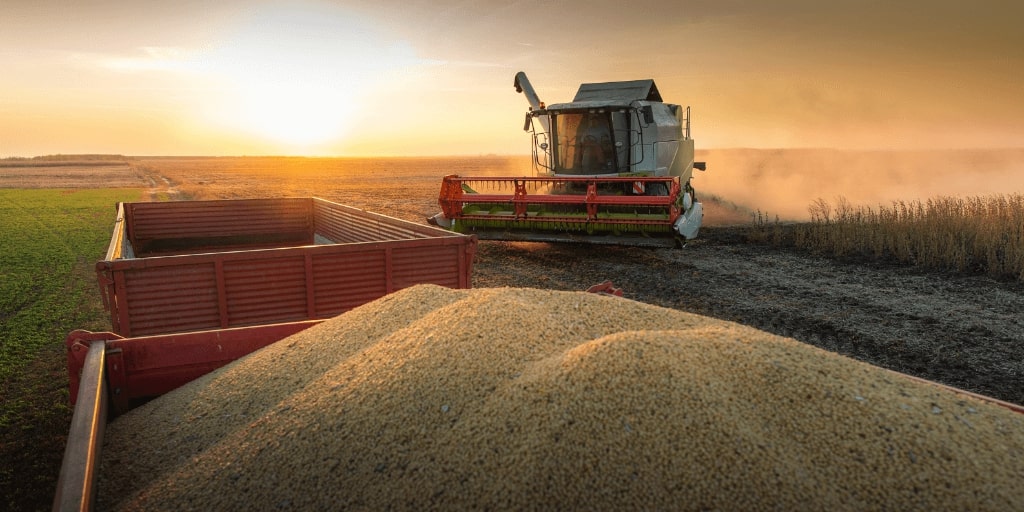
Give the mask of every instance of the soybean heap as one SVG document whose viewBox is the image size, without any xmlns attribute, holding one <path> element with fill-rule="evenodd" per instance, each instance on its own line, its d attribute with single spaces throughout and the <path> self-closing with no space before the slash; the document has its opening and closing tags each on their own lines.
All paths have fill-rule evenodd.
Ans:
<svg viewBox="0 0 1024 512">
<path fill-rule="evenodd" d="M 262 349 L 122 416 L 107 427 L 98 497 L 98 508 L 115 510 L 534 509 L 620 510 L 625 509 L 936 509 L 1009 510 L 1024 506 L 1024 414 L 797 342 L 737 324 L 599 294 L 510 288 L 457 290 L 421 284 L 372 302 Z"/>
</svg>

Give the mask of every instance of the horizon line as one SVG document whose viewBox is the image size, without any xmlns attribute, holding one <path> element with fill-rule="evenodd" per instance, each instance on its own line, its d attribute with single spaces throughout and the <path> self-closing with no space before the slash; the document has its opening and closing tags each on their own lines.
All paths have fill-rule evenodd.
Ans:
<svg viewBox="0 0 1024 512">
<path fill-rule="evenodd" d="M 347 155 L 255 154 L 134 154 L 78 152 L 74 153 L 55 153 L 25 157 L 15 155 L 1 156 L 0 160 L 36 160 L 78 158 L 89 159 L 112 158 L 130 159 L 165 158 L 307 158 L 311 159 L 326 158 L 332 159 L 357 158 L 478 158 L 503 157 L 531 157 L 531 153 L 489 153 L 430 155 L 399 155 L 381 154 Z M 889 152 L 898 153 L 982 151 L 1024 151 L 1024 145 L 1020 146 L 919 148 L 845 148 L 814 146 L 767 147 L 745 146 L 737 146 L 697 148 L 696 152 L 707 151 L 776 151 L 781 150 L 855 152 Z"/>
</svg>

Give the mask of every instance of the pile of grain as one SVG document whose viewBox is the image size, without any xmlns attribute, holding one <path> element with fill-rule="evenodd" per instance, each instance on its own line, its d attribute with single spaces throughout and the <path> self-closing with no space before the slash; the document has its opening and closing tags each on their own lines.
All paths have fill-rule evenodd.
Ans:
<svg viewBox="0 0 1024 512">
<path fill-rule="evenodd" d="M 101 509 L 150 510 L 206 510 L 383 508 L 616 509 L 1019 509 L 1024 503 L 1024 416 L 786 339 L 735 324 L 595 294 L 515 289 L 452 290 L 426 285 L 401 291 L 290 337 L 129 413 L 108 426 L 99 488 Z"/>
</svg>

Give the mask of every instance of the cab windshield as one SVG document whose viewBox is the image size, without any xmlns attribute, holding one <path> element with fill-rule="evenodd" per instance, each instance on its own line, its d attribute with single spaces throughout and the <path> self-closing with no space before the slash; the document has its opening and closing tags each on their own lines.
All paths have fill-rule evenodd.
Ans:
<svg viewBox="0 0 1024 512">
<path fill-rule="evenodd" d="M 554 124 L 556 173 L 565 174 L 604 174 L 617 172 L 614 135 L 608 113 L 584 113 L 562 113 L 554 116 Z"/>
</svg>

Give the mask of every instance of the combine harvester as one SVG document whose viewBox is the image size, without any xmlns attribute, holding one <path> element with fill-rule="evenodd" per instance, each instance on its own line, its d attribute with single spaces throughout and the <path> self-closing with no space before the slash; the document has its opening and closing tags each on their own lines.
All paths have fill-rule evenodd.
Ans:
<svg viewBox="0 0 1024 512">
<path fill-rule="evenodd" d="M 593 243 L 648 246 L 678 246 L 697 236 L 704 215 L 690 182 L 694 168 L 705 170 L 705 162 L 694 162 L 694 142 L 690 135 L 690 108 L 664 102 L 653 80 L 582 84 L 572 102 L 544 106 L 523 71 L 517 73 L 514 84 L 517 91 L 524 93 L 529 103 L 524 130 L 532 132 L 534 177 L 463 177 L 451 175 L 444 177 L 438 201 L 443 211 L 427 220 L 432 224 L 461 233 L 475 234 L 481 239 L 552 241 L 577 241 Z"/>
</svg>

